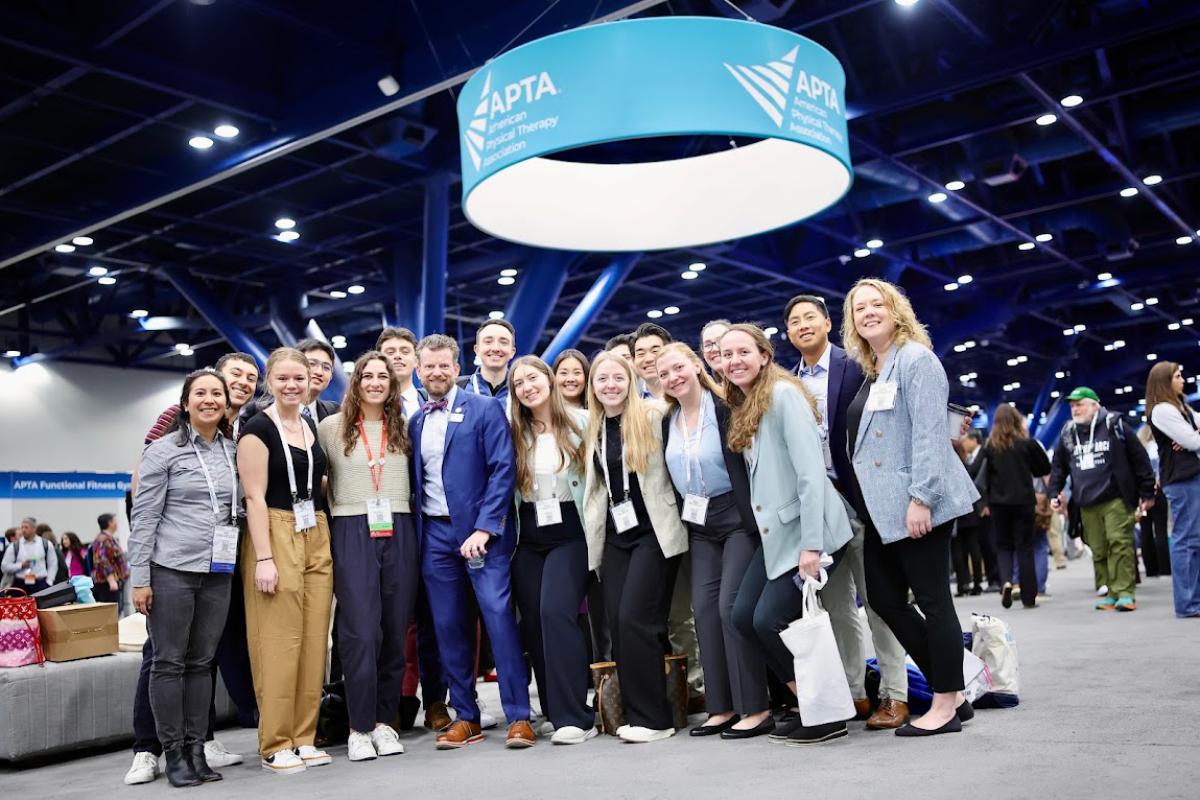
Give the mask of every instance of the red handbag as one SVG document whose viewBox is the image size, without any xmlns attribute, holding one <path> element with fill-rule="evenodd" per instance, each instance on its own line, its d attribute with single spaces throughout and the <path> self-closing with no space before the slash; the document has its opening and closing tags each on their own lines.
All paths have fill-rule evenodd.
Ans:
<svg viewBox="0 0 1200 800">
<path fill-rule="evenodd" d="M 45 658 L 40 637 L 40 629 L 36 601 L 20 588 L 11 588 L 0 592 L 0 667 L 17 667 L 33 664 L 44 664 Z"/>
</svg>

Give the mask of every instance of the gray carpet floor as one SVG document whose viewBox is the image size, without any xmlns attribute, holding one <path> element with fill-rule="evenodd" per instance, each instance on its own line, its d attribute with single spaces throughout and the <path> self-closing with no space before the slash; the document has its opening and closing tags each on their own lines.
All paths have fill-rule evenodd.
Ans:
<svg viewBox="0 0 1200 800">
<path fill-rule="evenodd" d="M 1020 707 L 979 712 L 963 733 L 910 741 L 852 723 L 849 737 L 820 747 L 796 748 L 770 744 L 765 738 L 736 742 L 678 736 L 659 743 L 633 746 L 605 736 L 576 747 L 554 747 L 544 740 L 528 751 L 506 751 L 501 730 L 492 731 L 485 741 L 461 751 L 437 752 L 427 731 L 404 734 L 406 754 L 355 765 L 345 760 L 345 747 L 333 748 L 334 765 L 291 776 L 270 776 L 259 770 L 253 730 L 225 730 L 218 737 L 232 750 L 248 755 L 244 765 L 224 769 L 225 781 L 192 789 L 188 797 L 253 799 L 286 794 L 287 798 L 427 797 L 584 798 L 707 798 L 753 796 L 841 798 L 1047 798 L 1058 799 L 1200 798 L 1200 619 L 1177 620 L 1172 612 L 1170 578 L 1146 578 L 1139 591 L 1139 611 L 1126 614 L 1094 612 L 1090 563 L 1083 559 L 1050 574 L 1050 597 L 1039 609 L 1002 611 L 997 594 L 959 600 L 959 612 L 968 630 L 972 611 L 991 613 L 1010 621 L 1020 652 Z M 0 796 L 7 798 L 173 797 L 166 780 L 129 788 L 121 782 L 131 758 L 123 749 L 26 769 L 0 768 Z M 500 708 L 495 684 L 479 686 L 492 710 Z"/>
</svg>

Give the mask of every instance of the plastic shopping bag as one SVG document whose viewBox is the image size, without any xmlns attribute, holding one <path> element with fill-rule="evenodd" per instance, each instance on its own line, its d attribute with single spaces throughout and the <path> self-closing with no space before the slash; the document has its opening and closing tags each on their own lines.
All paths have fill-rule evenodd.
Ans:
<svg viewBox="0 0 1200 800">
<path fill-rule="evenodd" d="M 808 726 L 844 721 L 854 718 L 855 709 L 833 632 L 829 616 L 820 604 L 818 590 L 826 584 L 827 576 L 822 569 L 818 580 L 806 578 L 803 585 L 803 616 L 789 625 L 779 636 L 793 655 L 799 712 L 804 724 Z"/>
</svg>

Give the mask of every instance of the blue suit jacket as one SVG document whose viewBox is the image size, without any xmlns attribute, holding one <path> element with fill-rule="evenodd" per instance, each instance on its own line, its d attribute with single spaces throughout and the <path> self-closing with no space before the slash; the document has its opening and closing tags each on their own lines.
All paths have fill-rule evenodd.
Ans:
<svg viewBox="0 0 1200 800">
<path fill-rule="evenodd" d="M 511 519 L 508 514 L 515 490 L 514 457 L 509 427 L 502 404 L 487 396 L 474 395 L 460 390 L 455 393 L 455 405 L 450 410 L 453 415 L 461 415 L 461 422 L 449 421 L 447 428 L 442 475 L 452 525 L 461 545 L 476 529 L 501 537 L 503 545 L 511 548 L 515 537 L 509 535 Z M 424 467 L 421 452 L 421 438 L 426 414 L 418 413 L 410 422 L 413 457 L 414 514 L 419 520 L 424 496 Z"/>
<path fill-rule="evenodd" d="M 829 374 L 826 405 L 827 425 L 829 432 L 829 441 L 834 471 L 842 492 L 855 508 L 861 508 L 861 495 L 849 456 L 850 445 L 848 441 L 847 422 L 848 409 L 864 380 L 862 369 L 854 359 L 850 358 L 844 349 L 830 342 Z M 803 365 L 803 358 L 797 366 L 797 373 Z"/>
</svg>

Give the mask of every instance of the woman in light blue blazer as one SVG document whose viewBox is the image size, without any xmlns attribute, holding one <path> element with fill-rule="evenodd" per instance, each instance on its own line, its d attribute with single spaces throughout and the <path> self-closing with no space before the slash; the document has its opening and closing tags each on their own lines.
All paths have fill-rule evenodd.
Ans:
<svg viewBox="0 0 1200 800">
<path fill-rule="evenodd" d="M 827 476 L 814 401 L 799 380 L 773 362 L 774 347 L 758 327 L 739 323 L 730 327 L 721 340 L 726 396 L 731 412 L 727 440 L 729 450 L 742 453 L 749 467 L 751 502 L 761 544 L 743 579 L 733 609 L 733 623 L 749 641 L 758 642 L 772 670 L 795 691 L 793 657 L 778 634 L 802 615 L 803 595 L 795 579 L 819 576 L 822 553 L 832 557 L 834 570 L 852 537 L 846 506 Z M 846 736 L 846 721 L 807 726 L 799 718 L 773 734 L 791 744 L 813 744 Z"/>
<path fill-rule="evenodd" d="M 963 651 L 961 629 L 950 591 L 949 556 L 951 532 L 955 519 L 970 512 L 979 495 L 961 460 L 953 452 L 947 412 L 948 388 L 947 376 L 907 298 L 892 284 L 876 279 L 860 279 L 847 296 L 844 304 L 843 341 L 862 367 L 867 378 L 848 410 L 848 453 L 863 494 L 863 507 L 857 510 L 867 527 L 863 550 L 870 605 L 892 630 L 926 676 L 934 693 L 933 705 L 927 714 L 896 730 L 898 736 L 925 736 L 956 731 L 975 713 L 963 697 Z M 907 599 L 911 589 L 921 614 Z"/>
<path fill-rule="evenodd" d="M 555 728 L 552 740 L 555 744 L 579 744 L 595 736 L 594 716 L 587 704 L 588 662 L 587 643 L 577 620 L 588 582 L 588 553 L 583 524 L 584 467 L 582 438 L 587 425 L 586 411 L 566 408 L 548 365 L 537 356 L 523 356 L 509 370 L 508 395 L 512 402 L 511 427 L 515 457 L 517 525 L 518 538 L 511 565 L 512 588 L 519 611 L 522 643 L 531 657 L 542 709 Z"/>
</svg>

